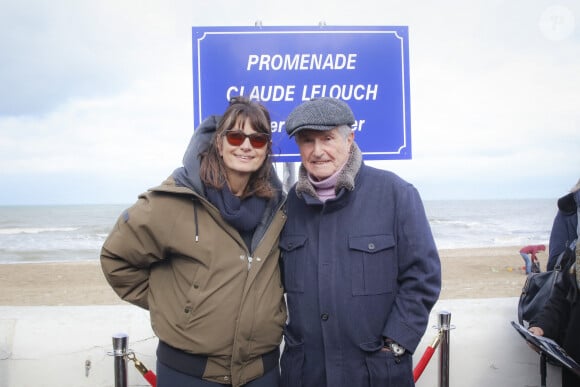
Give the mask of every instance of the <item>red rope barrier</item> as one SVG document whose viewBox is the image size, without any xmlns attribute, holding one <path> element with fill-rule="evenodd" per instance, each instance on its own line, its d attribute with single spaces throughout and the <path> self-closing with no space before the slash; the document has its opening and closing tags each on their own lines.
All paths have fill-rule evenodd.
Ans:
<svg viewBox="0 0 580 387">
<path fill-rule="evenodd" d="M 156 376 L 153 372 L 149 370 L 144 374 L 143 375 L 145 379 L 149 382 L 152 387 L 156 387 L 156 385 L 157 381 Z"/>
<path fill-rule="evenodd" d="M 426 349 L 420 360 L 415 368 L 413 372 L 414 382 L 417 382 L 424 370 L 428 364 L 434 353 L 436 348 L 440 342 L 441 332 L 439 332 L 433 341 Z"/>
<path fill-rule="evenodd" d="M 149 383 L 152 387 L 156 387 L 157 379 L 155 373 L 154 373 L 150 370 L 141 362 L 137 359 L 134 353 L 131 353 L 127 356 L 129 360 L 133 361 L 135 367 Z"/>
</svg>

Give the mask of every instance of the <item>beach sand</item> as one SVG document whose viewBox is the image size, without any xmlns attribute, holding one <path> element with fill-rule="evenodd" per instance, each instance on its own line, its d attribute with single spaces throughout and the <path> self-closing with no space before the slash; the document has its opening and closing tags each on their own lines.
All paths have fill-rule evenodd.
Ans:
<svg viewBox="0 0 580 387">
<path fill-rule="evenodd" d="M 0 264 L 0 305 L 9 306 L 65 306 L 88 305 L 115 305 L 124 303 L 110 288 L 103 275 L 98 261 L 88 262 L 21 264 Z M 518 252 L 521 247 L 495 247 L 487 248 L 453 249 L 440 251 L 442 266 L 443 281 L 440 299 L 491 298 L 518 297 L 526 278 L 522 269 L 523 261 Z M 544 270 L 548 253 L 542 252 L 538 256 Z"/>
</svg>

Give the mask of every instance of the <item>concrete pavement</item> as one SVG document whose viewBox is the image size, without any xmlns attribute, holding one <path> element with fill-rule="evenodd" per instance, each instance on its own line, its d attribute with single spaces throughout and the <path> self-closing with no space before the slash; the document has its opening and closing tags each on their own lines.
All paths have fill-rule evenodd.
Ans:
<svg viewBox="0 0 580 387">
<path fill-rule="evenodd" d="M 129 347 L 141 362 L 154 371 L 157 340 L 150 327 L 148 312 L 130 305 L 108 306 L 0 307 L 0 387 L 81 387 L 86 386 L 103 387 L 114 386 L 113 357 L 108 354 L 112 351 L 112 336 L 122 332 L 129 336 Z M 517 297 L 487 299 L 440 300 L 433 309 L 430 325 L 414 356 L 415 365 L 437 333 L 439 314 L 444 311 L 451 313 L 449 385 L 453 387 L 540 387 L 539 356 L 529 348 L 509 323 L 517 318 Z M 417 387 L 439 387 L 439 348 L 417 383 Z M 128 386 L 149 386 L 147 382 L 130 362 L 128 368 Z M 548 365 L 548 387 L 560 386 L 560 369 Z"/>
</svg>

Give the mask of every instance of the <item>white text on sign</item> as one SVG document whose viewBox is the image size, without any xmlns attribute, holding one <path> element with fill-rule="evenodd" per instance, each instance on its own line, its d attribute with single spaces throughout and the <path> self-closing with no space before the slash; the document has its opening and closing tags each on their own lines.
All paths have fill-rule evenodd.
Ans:
<svg viewBox="0 0 580 387">
<path fill-rule="evenodd" d="M 323 70 L 355 70 L 356 66 L 357 54 L 350 54 L 284 54 L 286 55 L 276 54 L 273 55 L 265 54 L 260 55 L 250 54 L 248 58 L 246 71 L 256 70 L 261 71 L 300 71 Z"/>
<path fill-rule="evenodd" d="M 315 84 L 313 85 L 303 85 L 300 95 L 301 100 L 304 101 L 315 98 L 330 97 L 340 99 L 347 101 L 353 100 L 360 101 L 364 100 L 369 101 L 377 100 L 378 94 L 378 84 L 335 84 L 331 85 L 321 84 Z M 295 101 L 296 91 L 296 85 L 261 85 L 247 86 L 242 85 L 240 86 L 230 86 L 226 92 L 226 99 L 229 100 L 233 97 L 243 95 L 253 100 L 265 102 L 278 102 L 282 101 L 291 102 Z"/>
</svg>

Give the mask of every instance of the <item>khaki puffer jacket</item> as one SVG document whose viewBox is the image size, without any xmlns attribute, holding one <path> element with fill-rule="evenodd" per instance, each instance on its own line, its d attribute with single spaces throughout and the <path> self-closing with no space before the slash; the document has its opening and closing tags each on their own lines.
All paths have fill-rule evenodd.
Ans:
<svg viewBox="0 0 580 387">
<path fill-rule="evenodd" d="M 215 207 L 186 188 L 174 187 L 171 177 L 164 185 L 140 196 L 138 202 L 123 213 L 102 248 L 101 261 L 106 278 L 120 297 L 150 311 L 152 327 L 159 339 L 171 346 L 193 354 L 208 355 L 208 360 L 203 378 L 211 381 L 241 385 L 263 374 L 261 355 L 276 349 L 280 344 L 286 312 L 278 263 L 279 255 L 278 245 L 279 235 L 286 218 L 279 206 L 274 213 L 269 227 L 251 257 L 243 240 L 237 231 L 224 221 Z"/>
</svg>

